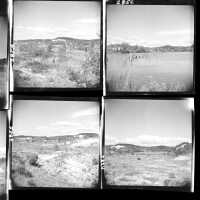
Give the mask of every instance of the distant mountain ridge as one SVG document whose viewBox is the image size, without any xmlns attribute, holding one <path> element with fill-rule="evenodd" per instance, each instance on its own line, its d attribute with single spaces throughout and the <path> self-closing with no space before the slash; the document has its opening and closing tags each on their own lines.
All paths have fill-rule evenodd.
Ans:
<svg viewBox="0 0 200 200">
<path fill-rule="evenodd" d="M 73 141 L 83 139 L 98 138 L 98 134 L 96 133 L 78 133 L 80 134 L 70 135 L 54 136 L 30 136 L 20 135 L 14 136 L 14 139 L 19 140 L 25 140 L 38 141 L 42 140 L 49 141 Z"/>
<path fill-rule="evenodd" d="M 79 39 L 67 37 L 56 37 L 58 38 L 50 39 L 35 39 L 19 40 L 15 40 L 15 52 L 16 56 L 19 55 L 28 56 L 26 55 L 33 56 L 38 56 L 38 54 L 49 56 L 52 54 L 53 55 L 57 55 L 59 52 L 59 55 L 66 55 L 66 53 L 71 51 L 74 50 L 78 50 L 87 52 L 89 51 L 100 52 L 100 39 L 95 39 L 89 40 L 83 39 Z M 37 52 L 34 51 L 37 50 Z"/>
<path fill-rule="evenodd" d="M 29 39 L 19 40 L 15 40 L 16 42 L 19 41 L 17 42 L 24 41 L 50 41 L 55 40 L 53 41 L 60 40 L 71 40 L 86 41 L 98 41 L 101 39 L 83 39 L 79 38 L 67 37 L 55 37 L 57 38 L 53 38 L 41 39 Z"/>
<path fill-rule="evenodd" d="M 158 145 L 160 146 L 148 146 L 150 147 L 136 145 L 132 144 L 120 143 L 113 145 L 106 145 L 106 151 L 113 153 L 129 153 L 133 154 L 139 152 L 161 152 L 172 153 L 176 155 L 182 155 L 187 154 L 192 152 L 192 144 L 187 142 L 184 142 L 180 144 L 172 147 L 170 146 Z"/>
<path fill-rule="evenodd" d="M 108 51 L 112 52 L 112 51 L 116 52 L 127 53 L 143 53 L 160 52 L 189 52 L 193 51 L 193 45 L 189 46 L 180 46 L 166 45 L 155 47 L 148 47 L 137 45 L 130 45 L 126 43 L 122 43 L 120 44 L 112 44 L 108 45 Z"/>
</svg>

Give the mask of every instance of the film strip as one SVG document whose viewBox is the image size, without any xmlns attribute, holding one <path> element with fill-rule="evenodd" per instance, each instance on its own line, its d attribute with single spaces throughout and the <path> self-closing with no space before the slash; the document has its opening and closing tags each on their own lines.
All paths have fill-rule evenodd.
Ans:
<svg viewBox="0 0 200 200">
<path fill-rule="evenodd" d="M 100 177 L 101 187 L 99 188 L 104 189 L 105 184 L 103 180 L 105 177 L 104 178 L 105 162 L 105 157 L 104 153 L 105 149 L 105 121 L 104 123 L 105 117 L 104 98 L 106 96 L 106 53 L 105 55 L 106 49 L 106 14 L 107 16 L 106 9 L 106 0 L 104 0 L 103 2 L 102 0 L 103 10 L 103 40 L 103 91 L 103 96 L 101 101 L 102 113 L 101 111 L 100 122 L 100 132 L 101 136 L 100 141 Z M 14 96 L 10 95 L 10 110 L 8 110 L 8 125 L 9 143 L 9 147 L 10 147 L 8 151 L 9 152 L 8 161 L 8 169 L 7 173 L 9 178 L 7 183 L 8 187 L 8 190 L 12 189 L 11 178 L 11 166 L 10 168 L 12 161 L 12 144 L 14 139 L 13 120 L 13 97 Z M 12 41 L 10 45 L 10 54 L 9 52 L 10 58 L 10 91 L 14 93 L 13 63 L 14 63 L 15 51 L 13 41 Z M 136 1 L 132 0 L 117 0 L 116 3 L 118 5 L 134 5 Z M 13 22 L 11 18 L 10 20 L 10 28 L 11 32 L 10 34 L 10 38 L 13 38 Z M 13 1 L 9 0 L 11 10 L 9 11 L 13 15 L 12 11 L 13 7 Z M 193 192 L 194 190 L 194 179 L 193 181 L 192 190 Z M 195 161 L 194 152 L 193 157 L 193 162 Z M 193 168 L 196 164 L 194 163 L 193 163 Z M 194 144 L 193 149 L 195 145 Z M 194 173 L 194 169 L 193 172 Z"/>
</svg>

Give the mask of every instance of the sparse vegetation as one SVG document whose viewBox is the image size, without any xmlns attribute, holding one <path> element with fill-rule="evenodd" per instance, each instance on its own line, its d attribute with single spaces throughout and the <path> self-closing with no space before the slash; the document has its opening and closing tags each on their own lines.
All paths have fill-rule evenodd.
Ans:
<svg viewBox="0 0 200 200">
<path fill-rule="evenodd" d="M 16 87 L 43 87 L 68 88 L 95 88 L 99 86 L 100 76 L 100 44 L 99 40 L 79 40 L 68 38 L 60 38 L 53 40 L 33 40 L 15 41 L 16 52 L 14 66 L 14 74 Z"/>
<path fill-rule="evenodd" d="M 193 60 L 191 52 L 171 52 L 137 53 L 133 54 L 138 57 L 132 61 L 129 60 L 130 53 L 125 53 L 114 52 L 108 53 L 107 62 L 107 85 L 109 91 L 118 91 L 151 92 L 155 92 L 153 91 L 162 92 L 191 91 L 192 87 L 193 79 Z"/>
<path fill-rule="evenodd" d="M 6 179 L 6 173 L 5 175 L 6 169 L 6 159 L 5 157 L 1 157 L 0 160 L 0 199 L 3 199 L 1 200 L 5 199 L 6 195 L 6 187 L 5 183 Z"/>
<path fill-rule="evenodd" d="M 31 155 L 29 160 L 29 164 L 33 166 L 38 166 L 39 165 L 38 162 L 38 155 L 36 154 L 32 154 L 34 155 Z"/>
<path fill-rule="evenodd" d="M 63 137 L 59 137 L 51 138 L 48 140 L 41 137 L 35 137 L 30 143 L 22 137 L 17 137 L 14 139 L 12 157 L 12 182 L 14 187 L 46 187 L 87 188 L 95 187 L 98 182 L 99 153 L 98 146 L 98 139 L 97 135 L 93 134 L 88 136 L 88 138 L 82 138 L 78 139 L 73 136 L 67 138 Z M 87 140 L 91 142 L 86 145 L 81 145 L 82 140 Z"/>
<path fill-rule="evenodd" d="M 142 147 L 138 146 L 137 148 L 140 148 L 141 151 L 135 152 L 133 155 L 130 151 L 132 146 L 126 146 L 130 150 L 125 152 L 125 148 L 117 149 L 110 154 L 111 147 L 106 146 L 105 163 L 105 177 L 108 185 L 114 185 L 147 186 L 172 186 L 185 188 L 185 190 L 190 191 L 191 185 L 191 180 L 192 175 L 191 168 L 192 159 L 191 152 L 190 148 L 191 144 L 187 144 L 183 146 L 184 142 L 182 145 L 182 150 L 185 149 L 184 158 L 179 159 L 182 154 L 177 155 L 172 152 L 177 150 L 175 149 L 166 147 L 164 151 L 158 150 L 162 147 L 157 148 L 145 149 L 142 152 Z M 136 149 L 132 149 L 132 151 L 136 151 Z"/>
<path fill-rule="evenodd" d="M 5 59 L 0 59 L 0 106 L 1 110 L 3 108 L 5 108 L 7 101 L 8 84 L 8 73 L 7 60 Z"/>
</svg>

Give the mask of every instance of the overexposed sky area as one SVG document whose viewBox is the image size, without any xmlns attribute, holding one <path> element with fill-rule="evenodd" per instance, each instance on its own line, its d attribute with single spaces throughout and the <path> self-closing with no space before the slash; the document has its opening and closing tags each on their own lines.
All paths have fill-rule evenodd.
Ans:
<svg viewBox="0 0 200 200">
<path fill-rule="evenodd" d="M 6 17 L 2 16 L 0 16 L 0 59 L 8 57 L 7 56 L 7 33 L 8 29 L 7 25 L 8 26 L 7 22 Z"/>
<path fill-rule="evenodd" d="M 83 39 L 99 39 L 100 31 L 100 20 L 101 6 L 100 2 L 96 1 L 46 1 L 14 1 L 14 40 L 39 39 L 50 39 L 58 37 L 69 37 Z"/>
<path fill-rule="evenodd" d="M 15 135 L 40 136 L 72 135 L 82 133 L 99 133 L 99 106 L 98 102 L 80 101 L 51 101 L 29 100 L 14 100 L 13 123 L 13 129 Z"/>
<path fill-rule="evenodd" d="M 192 6 L 182 5 L 137 5 L 131 6 L 127 5 L 123 6 L 119 5 L 107 5 L 107 43 L 109 44 L 124 43 L 122 42 L 128 43 L 132 45 L 139 45 L 153 47 L 166 45 L 183 46 L 189 46 L 193 44 L 194 36 L 194 10 Z"/>
<path fill-rule="evenodd" d="M 193 99 L 175 100 L 155 100 L 113 99 L 106 99 L 105 104 L 105 132 L 106 144 L 128 143 L 137 145 L 150 146 L 163 145 L 174 146 L 183 142 L 192 142 L 192 121 L 191 112 L 194 104 Z"/>
</svg>

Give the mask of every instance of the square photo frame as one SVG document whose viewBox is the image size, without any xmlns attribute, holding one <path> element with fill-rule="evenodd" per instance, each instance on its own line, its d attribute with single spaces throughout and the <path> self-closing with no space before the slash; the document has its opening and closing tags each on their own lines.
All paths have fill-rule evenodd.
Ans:
<svg viewBox="0 0 200 200">
<path fill-rule="evenodd" d="M 170 1 L 108 1 L 106 3 L 106 54 L 105 56 L 106 64 L 105 68 L 106 72 L 106 78 L 105 83 L 107 96 L 113 96 L 117 95 L 121 96 L 150 95 L 172 95 L 194 94 L 195 90 L 195 81 L 196 71 L 195 67 L 196 51 L 196 18 L 195 1 L 178 1 L 174 0 Z"/>
</svg>

